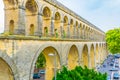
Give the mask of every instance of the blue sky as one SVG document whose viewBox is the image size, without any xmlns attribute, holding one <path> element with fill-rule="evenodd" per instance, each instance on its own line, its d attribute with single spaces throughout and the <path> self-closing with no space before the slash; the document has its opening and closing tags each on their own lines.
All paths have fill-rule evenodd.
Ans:
<svg viewBox="0 0 120 80">
<path fill-rule="evenodd" d="M 112 29 L 116 27 L 120 27 L 120 0 L 57 0 L 62 3 L 69 8 L 84 18 L 98 27 L 102 30 L 106 32 L 107 31 L 110 29 Z"/>
<path fill-rule="evenodd" d="M 106 32 L 107 30 L 112 29 L 116 27 L 120 27 L 120 0 L 57 0 L 66 6 L 70 9 L 77 13 L 78 14 L 82 17 L 84 18 L 98 27 L 102 30 Z M 4 12 L 3 8 L 4 8 L 3 4 L 3 0 L 0 0 L 0 33 L 3 32 L 4 28 L 3 25 L 4 27 Z"/>
</svg>

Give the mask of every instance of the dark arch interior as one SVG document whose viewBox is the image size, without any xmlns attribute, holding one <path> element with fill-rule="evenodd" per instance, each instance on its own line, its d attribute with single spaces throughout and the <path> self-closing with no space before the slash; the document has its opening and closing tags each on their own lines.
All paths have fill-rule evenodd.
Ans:
<svg viewBox="0 0 120 80">
<path fill-rule="evenodd" d="M 33 13 L 37 12 L 37 5 L 35 1 L 33 0 L 28 0 L 26 3 L 26 9 L 31 12 Z"/>
<path fill-rule="evenodd" d="M 60 20 L 60 15 L 57 11 L 55 15 L 55 20 Z"/>
<path fill-rule="evenodd" d="M 51 15 L 50 9 L 47 7 L 46 6 L 43 10 L 43 16 L 46 17 L 50 17 Z"/>
</svg>

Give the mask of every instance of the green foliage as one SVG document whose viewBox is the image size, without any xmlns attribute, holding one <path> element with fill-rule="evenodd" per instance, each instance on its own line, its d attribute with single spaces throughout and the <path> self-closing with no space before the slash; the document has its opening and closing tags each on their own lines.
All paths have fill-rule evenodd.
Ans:
<svg viewBox="0 0 120 80">
<path fill-rule="evenodd" d="M 46 61 L 45 56 L 41 53 L 38 58 L 36 63 L 36 67 L 39 68 L 41 68 L 45 67 Z"/>
<path fill-rule="evenodd" d="M 4 32 L 2 35 L 6 37 L 10 35 L 10 33 L 8 32 Z"/>
<path fill-rule="evenodd" d="M 64 30 L 63 31 L 63 38 L 67 37 L 66 36 L 66 34 Z"/>
<path fill-rule="evenodd" d="M 55 32 L 55 36 L 57 39 L 59 35 L 58 32 Z"/>
<path fill-rule="evenodd" d="M 55 80 L 106 80 L 107 78 L 107 74 L 102 74 L 93 70 L 94 69 L 89 69 L 85 66 L 83 69 L 81 66 L 77 66 L 75 69 L 71 70 L 69 70 L 65 67 L 64 66 L 60 72 L 57 72 L 57 79 Z M 54 78 L 52 79 L 54 80 Z"/>
<path fill-rule="evenodd" d="M 116 53 L 120 53 L 120 28 L 115 28 L 117 29 L 109 30 L 106 34 L 106 41 L 108 45 L 108 49 L 111 53 L 115 54 Z"/>
</svg>

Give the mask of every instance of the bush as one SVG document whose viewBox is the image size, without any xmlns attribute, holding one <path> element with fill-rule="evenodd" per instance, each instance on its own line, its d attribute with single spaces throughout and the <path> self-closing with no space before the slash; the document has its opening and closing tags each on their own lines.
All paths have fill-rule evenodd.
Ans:
<svg viewBox="0 0 120 80">
<path fill-rule="evenodd" d="M 57 72 L 56 78 L 57 76 L 56 80 L 106 80 L 107 78 L 107 74 L 105 73 L 106 74 L 101 74 L 101 73 L 96 71 L 93 69 L 89 69 L 85 66 L 83 69 L 81 66 L 77 66 L 75 69 L 71 70 L 69 70 L 65 67 L 64 66 L 60 72 Z M 54 76 L 53 79 L 54 80 Z"/>
</svg>

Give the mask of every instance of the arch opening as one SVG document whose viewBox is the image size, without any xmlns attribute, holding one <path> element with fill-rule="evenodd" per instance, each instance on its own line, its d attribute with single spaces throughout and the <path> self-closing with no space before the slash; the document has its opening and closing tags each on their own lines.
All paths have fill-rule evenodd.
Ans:
<svg viewBox="0 0 120 80">
<path fill-rule="evenodd" d="M 10 34 L 14 34 L 14 21 L 12 20 L 10 20 L 9 25 L 9 32 Z"/>
<path fill-rule="evenodd" d="M 88 53 L 88 49 L 87 45 L 84 45 L 82 52 L 82 63 L 83 65 L 81 66 L 87 66 L 88 68 L 89 64 L 89 61 L 88 56 L 89 58 Z"/>
<path fill-rule="evenodd" d="M 40 73 L 41 77 L 40 80 L 52 80 L 52 79 L 54 75 L 54 71 L 56 70 L 60 70 L 60 58 L 55 48 L 51 47 L 48 47 L 46 48 L 42 51 L 37 59 L 36 64 L 35 62 L 34 73 L 35 74 L 42 70 L 44 71 L 44 73 Z"/>
<path fill-rule="evenodd" d="M 28 31 L 30 31 L 29 35 L 32 35 L 30 36 L 34 35 L 34 24 L 31 24 L 30 26 L 30 30 Z"/>
<path fill-rule="evenodd" d="M 35 1 L 33 0 L 27 0 L 25 7 L 26 7 L 26 10 L 32 13 L 36 13 L 37 11 L 37 5 Z"/>
<path fill-rule="evenodd" d="M 18 4 L 18 0 L 4 0 L 8 3 L 10 4 L 8 5 L 13 5 Z"/>
<path fill-rule="evenodd" d="M 74 45 L 70 48 L 70 50 L 68 56 L 68 68 L 70 69 L 74 69 L 78 64 L 79 66 L 79 55 L 77 47 Z"/>
<path fill-rule="evenodd" d="M 54 33 L 56 38 L 60 37 L 59 33 L 60 35 L 61 31 L 60 33 L 60 26 L 61 16 L 59 12 L 57 12 L 56 11 L 55 16 L 54 29 Z"/>
<path fill-rule="evenodd" d="M 95 59 L 94 48 L 93 43 L 90 49 L 90 54 L 91 64 L 91 68 L 95 68 Z"/>
<path fill-rule="evenodd" d="M 73 36 L 73 19 L 71 19 L 70 22 L 70 35 L 72 39 Z"/>
<path fill-rule="evenodd" d="M 51 27 L 51 12 L 50 8 L 46 6 L 46 7 L 43 8 L 43 13 L 42 11 L 43 15 L 43 29 L 45 29 L 46 26 L 47 30 L 46 32 L 43 30 L 42 32 L 44 37 L 50 36 L 50 34 L 51 30 L 50 32 L 51 28 L 50 25 Z M 46 34 L 47 34 L 47 35 L 46 36 Z"/>
<path fill-rule="evenodd" d="M 63 37 L 66 37 L 67 35 L 67 31 L 68 33 L 67 29 L 68 25 L 68 17 L 66 15 L 63 20 L 64 21 L 63 32 Z"/>
<path fill-rule="evenodd" d="M 38 6 L 36 1 L 34 0 L 27 0 L 27 2 L 25 4 L 25 11 L 26 25 L 26 31 L 27 35 L 31 35 L 29 36 L 33 35 L 31 36 L 35 35 L 35 31 L 36 32 L 38 28 L 37 29 L 38 25 L 37 23 L 38 21 L 38 13 L 37 15 L 38 11 Z M 33 29 L 33 30 L 32 31 L 32 29 Z"/>
</svg>

